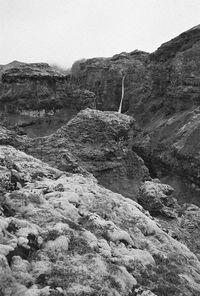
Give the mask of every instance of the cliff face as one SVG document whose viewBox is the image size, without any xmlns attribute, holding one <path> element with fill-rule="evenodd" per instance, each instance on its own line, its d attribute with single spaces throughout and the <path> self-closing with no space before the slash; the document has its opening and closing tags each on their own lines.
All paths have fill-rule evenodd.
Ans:
<svg viewBox="0 0 200 296">
<path fill-rule="evenodd" d="M 138 116 L 144 115 L 144 120 L 140 120 L 143 131 L 134 141 L 135 150 L 148 161 L 149 159 L 152 166 L 152 170 L 160 176 L 165 176 L 169 171 L 173 174 L 177 174 L 188 183 L 197 197 L 199 193 L 200 177 L 200 159 L 199 157 L 200 147 L 198 139 L 200 135 L 200 107 L 199 109 L 200 100 L 200 27 L 197 26 L 163 45 L 150 57 L 154 63 L 153 77 L 154 85 L 151 100 L 143 114 L 139 114 Z"/>
<path fill-rule="evenodd" d="M 96 103 L 99 110 L 112 110 L 116 111 L 119 109 L 121 94 L 122 77 L 125 75 L 125 97 L 123 107 L 123 111 L 128 111 L 131 107 L 131 100 L 132 96 L 138 99 L 138 97 L 148 96 L 149 88 L 149 72 L 148 68 L 149 60 L 149 54 L 138 50 L 128 53 L 117 54 L 111 58 L 96 58 L 87 60 L 79 63 L 74 70 L 72 69 L 72 83 L 78 87 L 85 88 L 94 91 L 97 97 Z M 146 91 L 144 94 L 144 86 Z"/>
<path fill-rule="evenodd" d="M 144 159 L 153 177 L 160 177 L 176 187 L 179 197 L 185 194 L 195 196 L 194 200 L 198 200 L 200 179 L 199 137 L 200 95 L 200 27 L 197 26 L 161 46 L 152 55 L 141 51 L 134 51 L 130 53 L 122 53 L 109 58 L 96 58 L 79 62 L 72 70 L 72 76 L 66 76 L 51 69 L 47 64 L 26 64 L 15 62 L 5 66 L 0 66 L 1 79 L 0 88 L 0 114 L 7 127 L 20 126 L 30 137 L 45 136 L 53 133 L 70 119 L 81 109 L 95 106 L 95 95 L 97 109 L 117 111 L 120 106 L 122 77 L 124 77 L 125 94 L 122 108 L 122 112 L 134 116 L 139 128 L 134 130 L 133 139 L 133 150 Z"/>
<path fill-rule="evenodd" d="M 194 106 L 199 105 L 200 100 L 199 89 L 200 91 L 199 68 L 199 60 L 200 54 L 199 50 L 200 46 L 200 27 L 196 27 L 183 33 L 179 36 L 164 44 L 155 52 L 151 55 L 151 59 L 156 65 L 153 72 L 154 88 L 154 97 L 157 98 L 163 97 L 163 107 L 165 110 L 166 114 L 172 114 L 175 112 L 179 112 L 183 110 L 187 110 Z"/>
<path fill-rule="evenodd" d="M 74 89 L 69 82 L 69 77 L 55 71 L 47 64 L 29 64 L 14 62 L 13 63 L 0 67 L 1 78 L 0 85 L 0 115 L 7 126 L 13 126 L 15 125 L 24 127 L 30 136 L 34 136 L 35 131 L 37 136 L 48 134 L 55 130 L 74 116 L 77 112 L 86 107 L 95 108 L 95 97 L 93 93 L 86 90 Z M 31 129 L 29 125 L 33 125 Z"/>
<path fill-rule="evenodd" d="M 126 73 L 125 82 L 125 91 L 124 102 L 122 111 L 132 115 L 136 118 L 139 127 L 133 138 L 133 149 L 145 160 L 151 171 L 153 176 L 168 177 L 169 182 L 176 183 L 177 191 L 185 191 L 179 177 L 190 187 L 188 195 L 190 195 L 190 190 L 195 191 L 191 194 L 198 196 L 199 192 L 200 178 L 200 160 L 199 156 L 200 148 L 198 139 L 200 135 L 200 123 L 199 119 L 200 113 L 199 105 L 200 101 L 200 25 L 183 33 L 179 36 L 161 46 L 158 50 L 151 54 L 141 52 L 125 53 L 118 55 L 108 59 L 92 59 L 81 63 L 76 74 L 76 81 L 78 86 L 82 87 L 86 86 L 96 94 L 97 98 L 97 107 L 104 110 L 112 109 L 118 110 L 121 94 L 121 85 L 122 73 Z M 177 180 L 173 179 L 168 175 L 177 175 Z"/>
<path fill-rule="evenodd" d="M 125 75 L 125 97 L 123 111 L 133 114 L 139 119 L 145 122 L 149 120 L 147 113 L 155 114 L 162 109 L 164 115 L 169 115 L 180 111 L 189 109 L 199 104 L 199 89 L 200 85 L 199 76 L 199 67 L 200 27 L 198 26 L 183 33 L 179 36 L 164 44 L 156 51 L 151 54 L 136 50 L 130 53 L 122 53 L 109 58 L 97 58 L 81 61 L 72 72 L 72 81 L 79 87 L 86 88 L 95 92 L 97 99 L 97 108 L 104 110 L 118 110 L 121 97 L 121 88 L 122 74 Z"/>
</svg>

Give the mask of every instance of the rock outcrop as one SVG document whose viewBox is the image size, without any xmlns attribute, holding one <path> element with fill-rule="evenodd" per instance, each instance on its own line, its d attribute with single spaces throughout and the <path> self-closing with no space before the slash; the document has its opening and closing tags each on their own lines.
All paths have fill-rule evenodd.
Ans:
<svg viewBox="0 0 200 296">
<path fill-rule="evenodd" d="M 15 131 L 11 131 L 6 128 L 0 124 L 0 145 L 10 145 L 15 147 L 22 146 L 24 142 L 25 139 L 21 136 L 17 135 Z"/>
<path fill-rule="evenodd" d="M 146 181 L 140 188 L 137 198 L 138 203 L 142 205 L 144 209 L 148 210 L 151 214 L 159 223 L 164 231 L 171 235 L 174 238 L 188 246 L 197 256 L 200 260 L 200 234 L 199 236 L 200 222 L 199 218 L 200 216 L 200 208 L 194 204 L 190 204 L 186 203 L 182 205 L 178 205 L 177 201 L 174 197 L 174 189 L 170 186 L 166 184 L 162 184 L 158 179 L 155 179 L 151 181 Z"/>
<path fill-rule="evenodd" d="M 139 193 L 137 199 L 140 204 L 153 215 L 163 215 L 169 218 L 177 218 L 181 208 L 177 203 L 176 199 L 174 198 L 172 192 L 173 194 L 174 189 L 170 186 L 166 184 L 162 184 L 159 180 L 153 181 L 146 181 L 140 188 Z"/>
<path fill-rule="evenodd" d="M 167 295 L 198 296 L 200 289 L 200 264 L 197 258 L 189 249 L 166 233 L 160 227 L 142 207 L 135 202 L 98 185 L 94 177 L 65 173 L 50 166 L 10 146 L 0 146 L 1 193 L 0 205 L 1 209 L 0 224 L 0 290 L 2 295 L 6 296 L 79 295 L 122 295 L 126 296 L 135 295 L 155 295 L 160 296 Z M 14 186 L 11 176 L 14 170 L 21 182 L 18 188 Z"/>
<path fill-rule="evenodd" d="M 152 168 L 156 171 L 160 171 L 162 175 L 167 170 L 176 173 L 189 182 L 192 187 L 200 186 L 200 173 L 199 169 L 200 163 L 199 154 L 200 148 L 198 140 L 200 130 L 199 125 L 200 111 L 199 107 L 200 97 L 199 63 L 200 33 L 200 28 L 197 26 L 163 45 L 151 56 L 152 59 L 155 64 L 153 73 L 154 83 L 154 89 L 151 101 L 154 106 L 153 110 L 154 116 L 149 116 L 147 123 L 143 125 L 143 131 L 135 141 L 134 146 L 140 155 L 152 159 Z"/>
<path fill-rule="evenodd" d="M 156 218 L 159 223 L 164 231 L 174 238 L 186 245 L 191 251 L 195 253 L 199 260 L 200 258 L 200 237 L 199 233 L 200 225 L 199 221 L 200 213 L 200 208 L 197 206 L 193 204 L 184 204 L 183 206 L 179 207 L 178 216 L 178 218 L 174 219 L 166 219 L 166 216 L 162 214 L 163 215 L 156 215 Z"/>
<path fill-rule="evenodd" d="M 81 62 L 75 74 L 75 79 L 77 86 L 86 87 L 97 95 L 97 107 L 106 110 L 118 110 L 121 94 L 121 85 L 122 73 L 126 73 L 125 82 L 125 87 L 124 102 L 122 111 L 134 116 L 139 126 L 138 133 L 135 133 L 133 141 L 133 150 L 144 159 L 151 172 L 152 176 L 161 178 L 165 177 L 176 176 L 181 178 L 182 182 L 177 182 L 176 192 L 180 191 L 179 198 L 189 192 L 185 198 L 189 200 L 191 195 L 195 195 L 198 200 L 200 181 L 200 173 L 199 169 L 200 165 L 200 153 L 199 138 L 200 134 L 199 121 L 200 111 L 199 107 L 200 97 L 200 26 L 196 26 L 161 46 L 158 50 L 151 54 L 149 54 L 138 51 L 130 53 L 123 53 L 107 59 L 92 59 Z M 167 178 L 171 184 L 175 183 L 174 178 Z M 185 186 L 186 182 L 188 187 L 184 190 L 180 189 Z"/>
<path fill-rule="evenodd" d="M 125 86 L 125 95 L 122 107 L 122 111 L 125 112 L 132 109 L 132 101 L 135 99 L 139 100 L 144 97 L 149 97 L 151 89 L 150 74 L 148 67 L 150 62 L 148 53 L 136 50 L 130 53 L 123 53 L 115 55 L 110 58 L 95 58 L 77 62 L 75 70 L 72 69 L 72 76 L 71 80 L 74 85 L 81 88 L 86 88 L 92 91 L 96 94 L 96 103 L 97 109 L 106 110 L 117 111 L 120 105 L 122 81 L 123 76 L 125 76 L 124 84 Z"/>
<path fill-rule="evenodd" d="M 90 172 L 98 179 L 99 183 L 106 187 L 127 197 L 134 199 L 137 191 L 143 181 L 149 179 L 149 172 L 142 159 L 135 153 L 131 150 L 131 139 L 134 126 L 134 119 L 129 116 L 115 112 L 104 112 L 90 109 L 86 109 L 81 112 L 64 126 L 56 132 L 48 137 L 32 139 L 28 139 L 24 145 L 23 150 L 32 155 L 62 170 L 74 172 Z"/>
<path fill-rule="evenodd" d="M 47 64 L 39 63 L 28 64 L 16 62 L 14 62 L 4 66 L 0 66 L 0 113 L 1 119 L 7 127 L 23 127 L 25 132 L 31 137 L 40 136 L 44 136 L 53 132 L 60 127 L 75 115 L 79 111 L 87 107 L 95 108 L 95 95 L 91 92 L 86 90 L 74 89 L 69 82 L 69 76 L 60 73 L 56 71 Z"/>
</svg>

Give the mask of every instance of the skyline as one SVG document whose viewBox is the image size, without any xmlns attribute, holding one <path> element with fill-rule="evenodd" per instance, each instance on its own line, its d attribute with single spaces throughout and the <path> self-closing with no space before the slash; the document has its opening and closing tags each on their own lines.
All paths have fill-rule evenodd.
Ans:
<svg viewBox="0 0 200 296">
<path fill-rule="evenodd" d="M 45 62 L 58 65 L 64 68 L 69 68 L 76 60 L 84 58 L 101 57 L 108 57 L 121 52 L 130 52 L 136 49 L 151 52 L 155 51 L 161 44 L 166 42 L 187 30 L 199 24 L 200 14 L 200 1 L 196 0 L 142 0 L 140 1 L 132 0 L 42 0 L 0 0 L 0 64 L 6 64 L 16 60 L 23 62 Z"/>
</svg>

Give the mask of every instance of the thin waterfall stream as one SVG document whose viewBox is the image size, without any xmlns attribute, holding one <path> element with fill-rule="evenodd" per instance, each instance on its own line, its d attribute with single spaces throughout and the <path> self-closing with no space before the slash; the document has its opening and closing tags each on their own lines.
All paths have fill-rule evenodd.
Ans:
<svg viewBox="0 0 200 296">
<path fill-rule="evenodd" d="M 123 100 L 124 96 L 124 87 L 125 75 L 123 75 L 122 80 L 122 89 L 121 98 L 120 105 L 118 111 L 118 113 L 121 113 L 122 109 Z"/>
</svg>

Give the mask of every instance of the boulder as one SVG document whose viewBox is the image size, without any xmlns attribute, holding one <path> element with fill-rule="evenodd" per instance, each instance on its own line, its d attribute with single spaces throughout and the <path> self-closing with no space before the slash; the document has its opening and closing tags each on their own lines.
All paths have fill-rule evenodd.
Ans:
<svg viewBox="0 0 200 296">
<path fill-rule="evenodd" d="M 166 216 L 170 218 L 177 218 L 180 207 L 177 202 L 177 201 L 173 196 L 172 194 L 174 190 L 172 187 L 166 184 L 159 183 L 152 181 L 146 181 L 140 188 L 137 200 L 141 205 L 153 215 L 157 215 L 160 214 Z"/>
<path fill-rule="evenodd" d="M 39 138 L 31 140 L 27 139 L 23 149 L 32 155 L 41 159 L 62 170 L 70 172 L 90 172 L 97 178 L 100 184 L 116 192 L 121 193 L 127 197 L 134 198 L 142 181 L 149 178 L 148 170 L 144 164 L 143 160 L 134 153 L 131 148 L 131 137 L 134 127 L 134 119 L 129 116 L 115 112 L 106 112 L 90 109 L 86 109 L 82 111 L 68 123 L 51 136 L 43 138 Z"/>
</svg>

